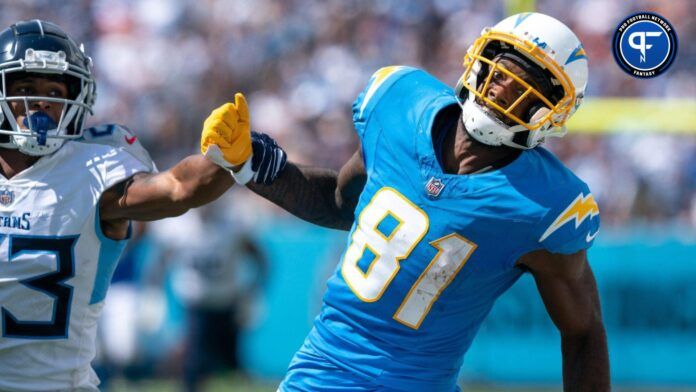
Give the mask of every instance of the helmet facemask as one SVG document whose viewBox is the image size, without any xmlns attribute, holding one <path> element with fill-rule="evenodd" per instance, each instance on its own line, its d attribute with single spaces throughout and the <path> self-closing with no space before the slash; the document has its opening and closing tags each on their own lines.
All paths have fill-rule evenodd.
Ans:
<svg viewBox="0 0 696 392">
<path fill-rule="evenodd" d="M 463 112 L 462 119 L 469 133 L 480 142 L 491 145 L 507 145 L 512 147 L 526 149 L 535 147 L 548 136 L 562 136 L 566 133 L 565 124 L 581 101 L 586 80 L 581 80 L 578 88 L 565 69 L 570 60 L 559 64 L 559 54 L 542 40 L 550 19 L 566 31 L 552 25 L 577 48 L 581 49 L 579 42 L 569 29 L 556 20 L 541 14 L 520 14 L 509 18 L 492 28 L 486 28 L 470 48 L 464 58 L 464 71 L 457 84 L 456 95 Z M 503 73 L 522 87 L 523 91 L 514 101 L 503 105 L 488 97 L 492 76 L 497 72 Z M 531 80 L 531 84 L 501 64 L 499 59 L 506 59 L 523 69 Z M 514 112 L 524 102 L 528 101 L 531 96 L 535 102 L 520 115 Z M 528 30 L 534 31 L 535 26 L 545 26 L 537 29 L 540 36 L 533 36 Z M 586 74 L 586 58 L 582 55 L 583 60 Z M 564 56 L 566 43 L 562 41 Z M 523 20 L 529 24 L 519 26 Z M 575 67 L 581 64 L 571 64 Z"/>
<path fill-rule="evenodd" d="M 29 48 L 19 59 L 0 64 L 0 134 L 4 140 L 0 140 L 0 146 L 7 148 L 16 148 L 24 154 L 35 156 L 48 155 L 58 150 L 66 140 L 80 138 L 83 130 L 85 115 L 92 112 L 95 94 L 95 84 L 89 69 L 90 59 L 84 55 L 85 64 L 72 64 L 67 60 L 65 51 L 36 50 Z M 56 80 L 65 83 L 68 91 L 67 98 L 40 96 L 8 95 L 10 84 L 29 76 Z M 60 118 L 52 119 L 44 112 L 32 109 L 32 103 L 42 101 L 62 105 Z M 13 113 L 12 106 L 18 102 L 22 102 L 24 109 L 22 113 Z M 23 115 L 26 119 L 20 124 L 16 118 Z"/>
</svg>

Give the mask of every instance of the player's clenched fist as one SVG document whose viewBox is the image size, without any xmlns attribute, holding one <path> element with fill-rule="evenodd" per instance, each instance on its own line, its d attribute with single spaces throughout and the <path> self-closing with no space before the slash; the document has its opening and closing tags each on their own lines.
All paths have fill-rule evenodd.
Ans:
<svg viewBox="0 0 696 392">
<path fill-rule="evenodd" d="M 235 104 L 227 103 L 214 110 L 204 122 L 201 138 L 201 151 L 205 157 L 222 167 L 230 171 L 236 182 L 243 185 L 252 180 L 258 184 L 270 185 L 278 177 L 285 167 L 287 160 L 287 156 L 285 152 L 269 135 L 250 131 L 250 118 L 247 103 L 242 93 L 236 93 L 235 98 Z"/>
<path fill-rule="evenodd" d="M 249 109 L 243 93 L 236 93 L 235 98 L 235 104 L 227 103 L 214 110 L 204 122 L 201 138 L 201 153 L 217 164 L 226 168 L 241 165 L 248 161 L 252 153 Z"/>
</svg>

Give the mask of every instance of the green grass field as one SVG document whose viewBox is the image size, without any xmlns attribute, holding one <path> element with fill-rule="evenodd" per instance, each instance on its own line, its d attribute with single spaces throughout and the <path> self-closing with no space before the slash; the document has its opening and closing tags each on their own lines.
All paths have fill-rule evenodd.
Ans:
<svg viewBox="0 0 696 392">
<path fill-rule="evenodd" d="M 231 374 L 212 378 L 202 387 L 201 392 L 274 392 L 279 381 L 273 382 L 249 379 L 235 374 Z M 128 382 L 124 380 L 114 380 L 107 392 L 157 392 L 182 391 L 181 381 L 170 379 L 166 380 L 160 379 L 154 379 L 135 382 Z"/>
<path fill-rule="evenodd" d="M 275 392 L 279 381 L 264 381 L 246 378 L 233 374 L 214 377 L 202 388 L 200 392 Z M 183 390 L 178 380 L 164 380 L 158 379 L 135 382 L 128 382 L 121 380 L 114 381 L 107 392 L 174 392 Z M 472 385 L 463 385 L 463 392 L 554 392 L 563 390 L 560 386 L 553 387 L 529 386 L 522 387 L 510 385 L 504 386 Z M 696 392 L 696 388 L 664 387 L 618 387 L 612 388 L 616 392 Z"/>
</svg>

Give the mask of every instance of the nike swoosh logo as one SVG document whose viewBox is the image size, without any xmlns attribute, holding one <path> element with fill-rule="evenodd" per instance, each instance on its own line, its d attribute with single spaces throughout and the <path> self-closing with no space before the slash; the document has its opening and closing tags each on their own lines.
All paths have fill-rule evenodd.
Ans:
<svg viewBox="0 0 696 392">
<path fill-rule="evenodd" d="M 131 145 L 136 141 L 136 137 L 134 136 L 130 136 L 132 137 L 125 136 L 125 141 L 130 145 Z"/>
<path fill-rule="evenodd" d="M 588 233 L 586 237 L 586 242 L 590 242 L 598 235 L 599 231 L 598 229 L 595 233 Z"/>
</svg>

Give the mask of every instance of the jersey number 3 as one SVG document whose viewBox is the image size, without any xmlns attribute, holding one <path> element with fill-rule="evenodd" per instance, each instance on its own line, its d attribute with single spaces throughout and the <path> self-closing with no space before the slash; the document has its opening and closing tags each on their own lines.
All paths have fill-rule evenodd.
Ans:
<svg viewBox="0 0 696 392">
<path fill-rule="evenodd" d="M 77 236 L 61 237 L 43 237 L 13 235 L 9 236 L 9 261 L 23 253 L 55 253 L 57 271 L 23 280 L 20 282 L 31 289 L 44 293 L 54 300 L 52 318 L 47 321 L 20 320 L 3 306 L 1 312 L 4 337 L 35 339 L 67 338 L 68 332 L 68 324 L 73 287 L 63 282 L 74 276 L 74 255 L 73 248 L 77 240 Z"/>
<path fill-rule="evenodd" d="M 341 271 L 345 281 L 358 298 L 366 302 L 377 302 L 399 271 L 401 261 L 406 259 L 427 233 L 429 226 L 429 219 L 425 212 L 392 188 L 381 188 L 363 209 L 358 219 L 358 226 L 354 231 L 351 242 L 345 253 Z M 411 288 L 393 317 L 397 321 L 414 329 L 418 329 L 442 291 L 448 286 L 476 249 L 476 245 L 458 234 L 452 233 L 429 243 L 439 250 Z M 366 251 L 374 255 L 366 271 L 358 265 L 365 257 Z M 380 228 L 388 217 L 395 224 L 387 228 L 388 234 Z"/>
</svg>

